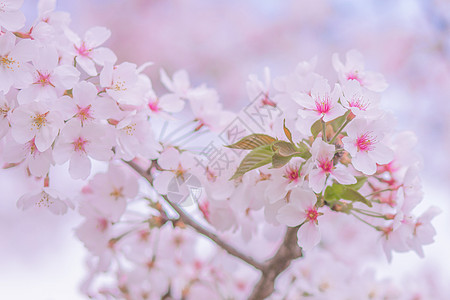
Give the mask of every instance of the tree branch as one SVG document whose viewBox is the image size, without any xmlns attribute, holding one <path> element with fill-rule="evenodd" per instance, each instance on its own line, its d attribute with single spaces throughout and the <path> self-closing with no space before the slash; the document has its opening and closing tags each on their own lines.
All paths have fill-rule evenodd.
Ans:
<svg viewBox="0 0 450 300">
<path fill-rule="evenodd" d="M 302 251 L 297 242 L 297 232 L 300 226 L 295 227 L 288 227 L 282 244 L 275 255 L 265 263 L 263 269 L 261 269 L 262 273 L 260 279 L 250 295 L 249 300 L 258 300 L 265 299 L 273 293 L 274 289 L 275 281 L 279 274 L 288 268 L 292 260 L 302 257 Z"/>
<path fill-rule="evenodd" d="M 166 195 L 161 195 L 164 199 L 178 214 L 181 221 L 187 225 L 191 227 L 199 233 L 209 238 L 220 247 L 229 253 L 229 254 L 238 258 L 257 269 L 262 271 L 266 267 L 262 264 L 251 257 L 241 252 L 233 246 L 227 243 L 221 239 L 215 234 L 211 232 L 193 219 L 178 206 L 170 201 Z M 153 186 L 153 177 L 150 172 L 148 172 L 132 161 L 125 161 L 125 163 L 135 170 L 138 174 L 145 178 Z"/>
</svg>

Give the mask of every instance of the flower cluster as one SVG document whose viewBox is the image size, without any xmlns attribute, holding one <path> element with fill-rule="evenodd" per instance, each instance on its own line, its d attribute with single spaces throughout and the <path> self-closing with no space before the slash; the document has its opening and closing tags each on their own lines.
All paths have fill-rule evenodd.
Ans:
<svg viewBox="0 0 450 300">
<path fill-rule="evenodd" d="M 140 66 L 127 62 L 119 63 L 113 51 L 102 46 L 112 33 L 104 27 L 92 27 L 81 37 L 69 28 L 69 14 L 54 11 L 54 1 L 40 0 L 38 18 L 29 30 L 20 31 L 25 21 L 19 9 L 21 1 L 4 1 L 0 14 L 0 131 L 2 160 L 6 168 L 21 168 L 36 188 L 25 193 L 16 203 L 19 208 L 48 208 L 52 213 L 63 214 L 75 207 L 84 220 L 76 230 L 76 235 L 90 252 L 89 273 L 82 290 L 93 298 L 159 299 L 172 297 L 178 299 L 253 298 L 286 296 L 295 299 L 295 293 L 325 298 L 329 295 L 347 297 L 349 292 L 342 289 L 343 276 L 322 280 L 331 271 L 341 274 L 351 252 L 339 253 L 346 244 L 353 243 L 356 250 L 364 248 L 362 241 L 345 239 L 350 227 L 356 235 L 370 237 L 364 244 L 376 245 L 378 237 L 389 260 L 393 251 L 401 252 L 413 250 L 423 257 L 422 246 L 432 243 L 435 232 L 430 222 L 440 211 L 433 206 L 417 218 L 412 211 L 423 198 L 418 174 L 421 162 L 412 150 L 416 141 L 412 132 L 392 133 L 393 118 L 379 107 L 380 94 L 387 86 L 383 75 L 365 70 L 361 53 L 349 51 L 344 62 L 335 54 L 331 60 L 340 81 L 333 84 L 315 71 L 316 59 L 300 63 L 293 73 L 270 80 L 270 71 L 266 69 L 264 83 L 253 74 L 246 83 L 251 105 L 238 114 L 224 110 L 216 91 L 204 85 L 193 86 L 186 71 L 177 71 L 171 77 L 162 69 L 159 79 L 168 92 L 157 94 L 144 71 L 151 63 Z M 348 268 L 346 273 L 352 281 L 352 297 L 359 299 L 375 295 L 396 297 L 387 283 L 375 286 L 373 273 L 354 277 Z M 89 180 L 76 199 L 70 199 L 54 187 L 55 167 L 63 164 L 72 179 Z M 212 141 L 200 151 L 190 149 L 186 145 L 205 133 L 221 139 L 219 148 Z M 265 285 L 257 284 L 260 270 L 263 283 L 269 267 L 279 261 L 276 276 L 270 280 L 274 289 L 264 290 Z M 180 137 L 165 133 L 168 125 L 180 119 L 189 121 L 173 132 L 186 132 Z M 107 165 L 107 172 L 96 172 L 93 161 Z M 262 121 L 256 131 L 251 124 L 258 116 Z M 359 275 L 362 271 L 361 265 L 349 266 Z M 331 223 L 347 225 L 322 230 Z M 278 281 L 273 282 L 287 267 L 288 271 Z M 158 137 L 155 127 L 162 129 Z"/>
</svg>

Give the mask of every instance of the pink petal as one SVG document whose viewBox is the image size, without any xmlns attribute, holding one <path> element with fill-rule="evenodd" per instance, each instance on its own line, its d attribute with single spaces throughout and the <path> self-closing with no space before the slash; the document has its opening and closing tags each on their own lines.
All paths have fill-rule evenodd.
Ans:
<svg viewBox="0 0 450 300">
<path fill-rule="evenodd" d="M 298 244 L 303 250 L 307 251 L 311 249 L 319 243 L 321 239 L 321 234 L 318 226 L 316 225 L 312 222 L 307 222 L 299 228 L 298 233 L 297 231 Z"/>
</svg>

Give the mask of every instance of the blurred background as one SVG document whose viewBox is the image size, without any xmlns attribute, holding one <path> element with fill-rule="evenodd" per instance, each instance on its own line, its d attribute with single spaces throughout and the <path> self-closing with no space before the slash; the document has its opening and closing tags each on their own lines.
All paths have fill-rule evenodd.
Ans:
<svg viewBox="0 0 450 300">
<path fill-rule="evenodd" d="M 182 67 L 187 70 L 194 85 L 205 82 L 210 86 L 217 89 L 226 108 L 237 111 L 247 103 L 245 83 L 250 73 L 262 75 L 265 65 L 271 69 L 273 77 L 291 72 L 300 61 L 318 56 L 318 71 L 332 80 L 336 79 L 331 64 L 331 55 L 336 52 L 343 58 L 348 49 L 356 49 L 363 53 L 366 61 L 366 69 L 383 73 L 390 86 L 383 96 L 383 106 L 397 116 L 397 129 L 414 131 L 420 137 L 417 149 L 423 157 L 423 179 L 425 198 L 417 210 L 417 215 L 431 205 L 440 206 L 444 212 L 433 221 L 438 231 L 435 244 L 425 247 L 426 259 L 421 259 L 413 253 L 395 254 L 393 262 L 380 265 L 381 275 L 392 275 L 400 282 L 405 274 L 417 271 L 428 272 L 444 283 L 450 282 L 450 266 L 446 257 L 450 248 L 450 215 L 449 211 L 450 145 L 450 0 L 284 0 L 252 0 L 248 1 L 230 0 L 81 0 L 75 1 L 59 0 L 57 8 L 71 13 L 73 30 L 81 35 L 92 26 L 106 26 L 113 32 L 108 45 L 118 56 L 119 62 L 128 61 L 140 64 L 150 60 L 156 64 L 147 71 L 156 80 L 162 67 L 170 74 Z M 73 212 L 59 218 L 45 212 L 30 211 L 24 212 L 16 210 L 15 201 L 26 188 L 18 179 L 22 175 L 12 170 L 0 170 L 0 184 L 2 199 L 0 203 L 0 299 L 84 299 L 77 289 L 85 273 L 84 263 L 85 249 L 74 237 L 73 229 L 80 221 Z M 24 0 L 24 9 L 30 26 L 37 15 L 35 0 Z M 82 182 L 64 188 L 75 194 Z M 156 89 L 161 88 L 154 79 Z M 64 186 L 64 177 L 59 184 Z"/>
</svg>

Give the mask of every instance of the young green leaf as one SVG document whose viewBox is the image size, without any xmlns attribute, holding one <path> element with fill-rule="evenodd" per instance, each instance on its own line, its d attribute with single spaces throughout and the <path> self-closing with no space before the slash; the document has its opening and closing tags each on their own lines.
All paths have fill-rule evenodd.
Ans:
<svg viewBox="0 0 450 300">
<path fill-rule="evenodd" d="M 272 155 L 272 168 L 280 168 L 287 164 L 292 158 L 292 156 L 281 156 L 280 154 L 276 153 Z"/>
<path fill-rule="evenodd" d="M 316 121 L 311 127 L 311 132 L 314 138 L 316 138 L 319 133 L 321 132 L 322 128 L 322 122 L 321 124 L 322 120 L 320 119 Z"/>
<path fill-rule="evenodd" d="M 263 134 L 252 134 L 243 138 L 237 142 L 231 145 L 226 145 L 225 147 L 236 149 L 251 150 L 264 145 L 269 145 L 276 141 L 276 139 L 270 136 Z"/>
<path fill-rule="evenodd" d="M 244 157 L 236 171 L 234 175 L 230 179 L 230 180 L 238 178 L 243 175 L 249 171 L 263 166 L 272 162 L 272 157 L 274 153 L 270 145 L 264 145 L 254 149 Z"/>
<path fill-rule="evenodd" d="M 290 131 L 286 126 L 285 123 L 285 119 L 283 122 L 283 126 L 284 132 L 286 136 L 291 143 L 293 143 L 292 139 L 292 135 Z"/>
</svg>

